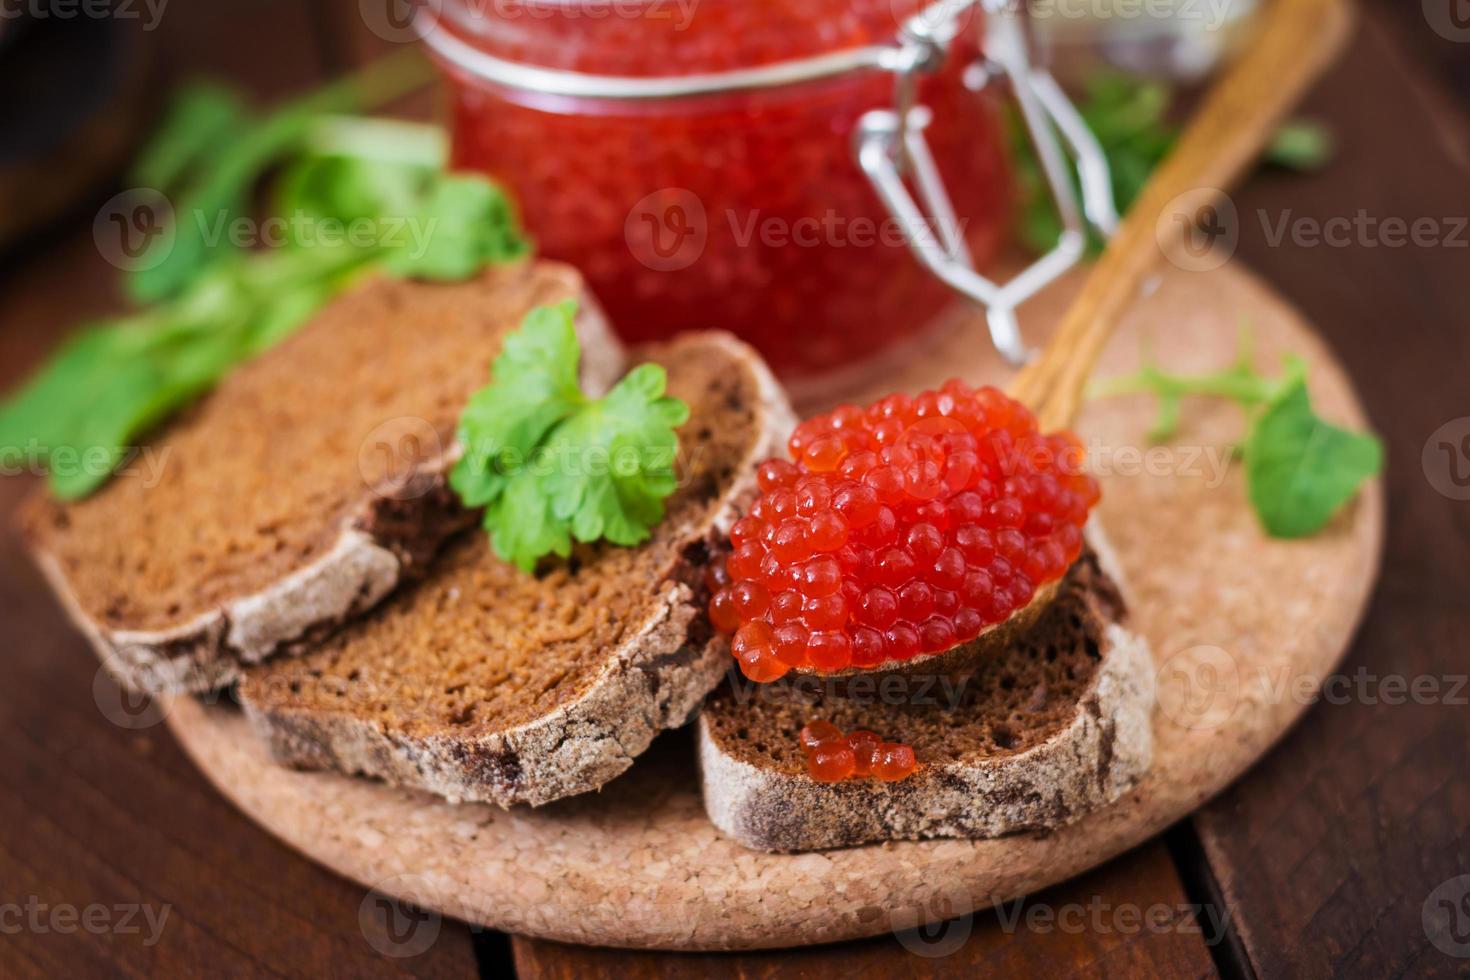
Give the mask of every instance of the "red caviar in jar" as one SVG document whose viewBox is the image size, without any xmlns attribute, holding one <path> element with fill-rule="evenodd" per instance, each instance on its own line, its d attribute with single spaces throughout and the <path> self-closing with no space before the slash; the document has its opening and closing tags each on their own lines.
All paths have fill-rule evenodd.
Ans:
<svg viewBox="0 0 1470 980">
<path fill-rule="evenodd" d="M 726 328 L 752 342 L 782 375 L 813 375 L 866 357 L 927 327 L 953 302 L 953 293 L 920 265 L 853 157 L 852 134 L 866 111 L 893 108 L 894 75 L 871 69 L 804 83 L 701 96 L 633 101 L 550 95 L 493 84 L 442 41 L 445 37 L 516 65 L 625 77 L 678 77 L 796 61 L 899 40 L 901 23 L 932 0 L 704 0 L 687 6 L 662 0 L 625 0 L 604 17 L 558 0 L 443 1 L 432 4 L 426 39 L 450 79 L 453 166 L 487 173 L 507 187 L 541 254 L 577 266 L 624 339 L 643 343 L 693 328 Z M 975 58 L 976 25 L 969 21 L 942 67 L 921 77 L 917 99 L 933 114 L 924 134 L 946 184 L 971 252 L 981 265 L 994 255 L 1007 232 L 1013 193 L 996 93 L 966 89 L 961 76 Z"/>
<path fill-rule="evenodd" d="M 788 444 L 795 463 L 768 461 L 757 472 L 762 495 L 732 531 L 733 552 L 710 604 L 711 621 L 722 631 L 757 631 L 735 651 L 742 668 L 755 681 L 799 667 L 825 672 L 878 666 L 962 645 L 1029 603 L 1040 585 L 1059 579 L 1082 552 L 1082 528 L 1100 495 L 1096 481 L 1082 470 L 1082 446 L 1070 433 L 1041 434 L 1029 409 L 995 389 L 951 381 L 916 398 L 894 395 L 863 409 L 848 405 L 798 425 Z M 773 625 L 781 630 L 779 643 L 764 639 Z"/>
<path fill-rule="evenodd" d="M 859 729 L 845 736 L 835 724 L 816 719 L 804 727 L 798 736 L 806 756 L 808 774 L 818 782 L 839 782 L 854 776 L 875 778 L 881 781 L 897 781 L 908 777 L 919 767 L 912 747 L 903 744 L 886 742 L 874 732 Z"/>
</svg>

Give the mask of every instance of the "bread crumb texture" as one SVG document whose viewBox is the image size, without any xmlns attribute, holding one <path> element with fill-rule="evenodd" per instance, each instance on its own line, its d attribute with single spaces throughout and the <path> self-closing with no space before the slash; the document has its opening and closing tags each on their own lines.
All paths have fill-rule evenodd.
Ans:
<svg viewBox="0 0 1470 980">
<path fill-rule="evenodd" d="M 411 557 L 420 533 L 413 499 L 395 508 L 391 495 L 422 466 L 433 466 L 450 446 L 460 410 L 469 394 L 484 384 L 503 337 L 535 305 L 573 298 L 579 289 L 575 273 L 555 265 L 523 263 L 495 269 L 464 283 L 425 285 L 379 278 L 364 282 L 324 309 L 312 322 L 269 352 L 233 372 L 215 390 L 149 440 L 150 450 L 163 467 L 156 486 L 142 473 L 117 476 L 91 498 L 69 505 L 41 496 L 31 502 L 24 520 L 29 539 L 56 562 L 82 612 L 104 629 L 148 631 L 183 625 L 242 596 L 253 595 L 327 554 L 347 527 L 357 525 Z"/>
<path fill-rule="evenodd" d="M 1073 568 L 1053 604 L 1038 623 L 1001 656 L 992 657 L 969 672 L 946 675 L 897 675 L 873 682 L 792 677 L 761 687 L 734 676 L 711 697 L 705 712 L 709 734 L 720 749 L 744 762 L 794 775 L 807 772 L 798 732 L 806 723 L 818 719 L 830 722 L 846 733 L 868 728 L 887 741 L 911 745 L 921 763 L 932 766 L 979 756 L 994 758 L 1026 752 L 1069 725 L 1099 666 L 1102 626 L 1122 616 L 1122 602 L 1113 583 L 1098 569 L 1094 558 L 1088 553 Z"/>
<path fill-rule="evenodd" d="M 247 672 L 241 688 L 248 705 L 270 726 L 292 728 L 324 758 L 295 758 L 297 764 L 329 764 L 337 724 L 365 725 L 391 739 L 453 738 L 467 740 L 532 722 L 584 697 L 618 648 L 630 642 L 673 601 L 700 613 L 673 639 L 671 657 L 688 657 L 711 639 L 701 606 L 708 599 L 702 570 L 715 543 L 709 525 L 759 436 L 760 391 L 755 379 L 716 344 L 695 338 L 640 353 L 668 368 L 670 394 L 690 404 L 691 418 L 680 430 L 677 491 L 667 502 L 667 514 L 645 546 L 577 545 L 570 560 L 545 559 L 534 576 L 495 558 L 486 534 L 478 528 L 458 538 L 432 566 L 428 576 L 304 657 L 277 661 Z M 313 755 L 308 746 L 289 747 L 290 735 L 275 740 L 291 754 Z"/>
</svg>

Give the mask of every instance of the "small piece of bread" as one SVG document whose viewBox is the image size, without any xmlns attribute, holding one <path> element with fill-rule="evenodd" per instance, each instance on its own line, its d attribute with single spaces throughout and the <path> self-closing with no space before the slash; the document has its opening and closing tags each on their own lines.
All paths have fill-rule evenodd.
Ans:
<svg viewBox="0 0 1470 980">
<path fill-rule="evenodd" d="M 94 496 L 68 505 L 40 495 L 28 506 L 23 525 L 35 557 L 72 617 L 122 684 L 148 693 L 206 691 L 232 682 L 243 666 L 318 637 L 374 605 L 471 520 L 445 485 L 458 415 L 470 394 L 485 384 L 502 340 L 534 306 L 578 298 L 584 290 L 579 274 L 562 264 L 527 262 L 494 268 L 467 282 L 432 285 L 373 278 L 346 293 L 280 345 L 232 373 L 214 391 L 152 438 L 134 473 L 117 475 Z M 621 352 L 593 306 L 582 302 L 583 382 L 601 391 L 621 372 Z"/>
<path fill-rule="evenodd" d="M 1060 826 L 1118 798 L 1148 767 L 1151 759 L 1152 661 L 1144 640 L 1121 626 L 1125 611 L 1121 595 L 1098 557 L 1099 547 L 1074 565 L 1052 604 L 1033 627 L 1008 650 L 965 675 L 895 676 L 867 683 L 853 677 L 836 681 L 806 677 L 758 687 L 735 677 L 708 700 L 699 720 L 699 750 L 705 806 L 714 825 L 744 846 L 767 851 L 806 851 L 883 841 L 949 837 L 987 837 Z M 839 783 L 821 783 L 809 777 L 797 733 L 813 719 L 829 720 L 847 734 L 862 728 L 914 748 L 921 767 L 906 779 L 890 783 L 858 776 Z"/>
<path fill-rule="evenodd" d="M 695 334 L 639 352 L 635 360 L 653 360 L 666 366 L 671 394 L 688 402 L 692 415 L 679 432 L 679 487 L 667 503 L 667 515 L 642 547 L 578 546 L 569 560 L 544 563 L 539 575 L 529 575 L 496 558 L 478 528 L 448 547 L 426 578 L 300 658 L 281 658 L 245 671 L 238 691 L 246 712 L 279 761 L 302 768 L 339 770 L 433 791 L 449 799 L 535 805 L 598 788 L 628 768 L 659 731 L 684 724 L 731 662 L 728 643 L 708 627 L 705 569 L 727 552 L 729 527 L 755 495 L 755 466 L 781 448 L 794 422 L 782 391 L 754 351 L 725 334 Z"/>
</svg>

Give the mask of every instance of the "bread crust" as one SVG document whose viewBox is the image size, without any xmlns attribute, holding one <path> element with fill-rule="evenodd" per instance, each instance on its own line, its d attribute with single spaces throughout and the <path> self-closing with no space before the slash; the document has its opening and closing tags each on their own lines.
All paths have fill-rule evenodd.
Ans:
<svg viewBox="0 0 1470 980">
<path fill-rule="evenodd" d="M 411 500 L 387 490 L 364 490 L 364 498 L 356 514 L 343 523 L 333 544 L 322 555 L 256 592 L 234 598 L 216 608 L 166 628 L 146 630 L 115 629 L 93 618 L 82 606 L 56 557 L 39 541 L 31 541 L 32 556 L 75 626 L 88 638 L 106 669 L 127 689 L 146 694 L 203 693 L 235 682 L 244 668 L 277 654 L 292 654 L 379 603 L 457 531 L 473 523 L 474 517 L 459 505 L 446 481 L 461 450 L 456 444 L 408 475 L 415 485 Z M 603 391 L 614 383 L 622 369 L 623 351 L 595 300 L 583 289 L 580 276 L 569 267 L 547 263 L 540 270 L 565 279 L 568 295 L 580 294 L 576 327 L 583 348 L 582 381 L 590 390 Z"/>
<path fill-rule="evenodd" d="M 757 383 L 759 436 L 733 470 L 737 475 L 702 526 L 685 528 L 679 564 L 666 578 L 655 610 L 626 641 L 614 650 L 580 696 L 527 723 L 474 736 L 411 736 L 387 731 L 375 721 L 348 714 L 276 709 L 252 699 L 250 678 L 241 685 L 241 698 L 250 721 L 278 761 L 301 768 L 329 768 L 429 790 L 452 801 L 537 805 L 599 788 L 629 768 L 660 731 L 684 725 L 723 676 L 730 661 L 728 640 L 699 627 L 707 597 L 701 583 L 704 563 L 698 556 L 725 551 L 729 530 L 756 495 L 756 463 L 780 450 L 796 421 L 784 393 L 759 356 L 729 335 L 711 334 L 704 341 L 721 344 L 751 371 Z"/>
<path fill-rule="evenodd" d="M 925 765 L 907 779 L 889 783 L 865 778 L 822 784 L 805 775 L 759 766 L 724 751 L 703 716 L 698 725 L 698 751 L 705 808 L 715 827 L 746 847 L 773 852 L 807 851 L 894 840 L 914 840 L 941 837 L 978 838 L 1059 827 L 1119 798 L 1149 767 L 1152 755 L 1153 659 L 1144 638 L 1111 621 L 1101 626 L 1100 663 L 1068 726 L 1044 741 L 1018 754 Z M 1117 582 L 1116 563 L 1093 523 L 1088 535 L 1102 568 Z"/>
</svg>

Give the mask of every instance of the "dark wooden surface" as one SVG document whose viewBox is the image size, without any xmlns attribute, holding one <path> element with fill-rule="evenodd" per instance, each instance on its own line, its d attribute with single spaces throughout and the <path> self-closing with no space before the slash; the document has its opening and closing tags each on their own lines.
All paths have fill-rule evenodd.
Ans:
<svg viewBox="0 0 1470 980">
<path fill-rule="evenodd" d="M 0 975 L 284 973 L 459 975 L 516 973 L 524 977 L 675 976 L 1104 975 L 1416 976 L 1464 974 L 1470 959 L 1454 959 L 1430 941 L 1420 917 L 1433 889 L 1470 870 L 1469 690 L 1456 703 L 1390 704 L 1391 690 L 1373 679 L 1433 677 L 1446 692 L 1469 670 L 1470 504 L 1440 495 L 1421 463 L 1421 448 L 1439 425 L 1470 414 L 1465 372 L 1470 365 L 1470 246 L 1374 247 L 1364 235 L 1344 247 L 1272 242 L 1264 229 L 1283 219 L 1432 218 L 1446 235 L 1470 209 L 1470 135 L 1462 111 L 1470 90 L 1470 46 L 1436 34 L 1415 2 L 1377 0 L 1343 60 L 1312 96 L 1306 109 L 1330 122 L 1342 141 L 1334 165 L 1315 177 L 1262 172 L 1233 196 L 1241 222 L 1240 258 L 1269 279 L 1330 336 L 1359 382 L 1371 415 L 1390 446 L 1390 529 L 1383 581 L 1344 673 L 1365 678 L 1342 703 L 1322 704 L 1247 777 L 1169 835 L 1015 907 L 962 920 L 927 938 L 908 935 L 801 952 L 686 956 L 583 949 L 498 936 L 444 921 L 426 952 L 409 957 L 362 920 L 377 908 L 368 893 L 295 855 L 234 811 L 195 772 L 162 727 L 119 727 L 116 689 L 95 686 L 96 660 L 63 619 L 9 533 L 0 546 L 0 746 Z M 214 0 L 170 6 L 150 44 L 176 74 L 202 70 L 239 80 L 266 99 L 282 96 L 383 49 L 349 1 Z M 76 321 L 117 306 L 114 273 L 91 244 L 90 213 L 112 190 L 100 187 L 97 200 L 0 266 L 0 386 L 12 383 Z M 150 928 L 91 932 L 48 917 L 58 908 L 106 907 L 112 924 L 139 903 L 169 915 L 157 944 L 146 944 Z M 28 482 L 0 482 L 0 513 L 9 513 Z M 42 927 L 15 923 L 40 903 Z M 1232 925 L 1222 940 L 1207 944 L 1222 916 Z M 1164 925 L 1137 927 L 1145 913 Z M 1458 923 L 1470 932 L 1470 904 Z"/>
</svg>

